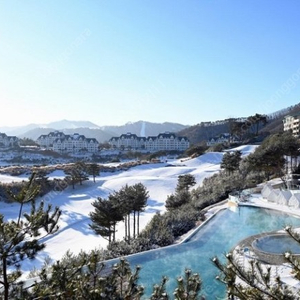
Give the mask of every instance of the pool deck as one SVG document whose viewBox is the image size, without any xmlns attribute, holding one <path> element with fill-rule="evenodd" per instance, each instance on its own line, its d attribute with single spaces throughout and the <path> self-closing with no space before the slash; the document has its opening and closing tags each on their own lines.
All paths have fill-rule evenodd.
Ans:
<svg viewBox="0 0 300 300">
<path fill-rule="evenodd" d="M 282 260 L 275 257 L 273 263 L 265 263 L 265 257 L 259 257 L 252 248 L 252 241 L 259 236 L 264 235 L 262 234 L 256 236 L 252 236 L 241 241 L 238 244 L 232 251 L 235 255 L 238 262 L 246 267 L 247 265 L 250 266 L 250 260 L 259 260 L 264 267 L 272 266 L 271 272 L 273 278 L 280 276 L 282 282 L 297 290 L 300 289 L 300 282 L 293 277 L 292 270 L 291 266 L 287 263 L 283 263 Z M 286 213 L 291 214 L 300 218 L 300 209 L 278 204 L 273 202 L 270 202 L 263 198 L 260 193 L 252 193 L 248 201 L 239 203 L 242 207 L 244 205 L 264 208 L 276 210 Z M 286 231 L 283 230 L 279 230 L 278 233 L 282 233 Z M 294 230 L 300 232 L 300 227 Z M 266 260 L 270 262 L 269 258 Z"/>
<path fill-rule="evenodd" d="M 239 205 L 243 205 L 259 207 L 272 209 L 276 210 L 290 214 L 296 215 L 296 216 L 300 217 L 300 208 L 296 209 L 285 205 L 281 205 L 273 202 L 270 202 L 263 198 L 262 195 L 257 193 L 258 194 L 252 194 L 250 197 L 249 201 L 244 202 L 240 202 Z"/>
<path fill-rule="evenodd" d="M 245 267 L 250 266 L 250 260 L 259 260 L 264 268 L 271 266 L 271 270 L 272 278 L 277 278 L 275 277 L 280 276 L 282 282 L 297 290 L 300 289 L 300 282 L 293 277 L 291 266 L 287 263 L 283 263 L 277 259 L 271 264 L 266 263 L 264 257 L 258 257 L 251 247 L 252 241 L 259 236 L 265 235 L 263 234 L 258 235 L 249 237 L 239 242 L 232 250 L 239 264 Z M 253 192 L 250 196 L 248 200 L 244 202 L 239 202 L 239 206 L 250 206 L 263 208 L 276 210 L 282 212 L 296 216 L 300 218 L 300 207 L 298 209 L 268 201 L 262 197 L 261 193 Z M 175 243 L 181 243 L 187 240 L 202 226 L 217 214 L 221 210 L 229 208 L 228 202 L 229 201 L 225 200 L 206 209 L 205 212 L 206 220 L 199 225 L 198 226 L 179 238 Z M 285 230 L 279 230 L 278 233 L 283 233 Z M 295 230 L 300 232 L 300 228 Z"/>
</svg>

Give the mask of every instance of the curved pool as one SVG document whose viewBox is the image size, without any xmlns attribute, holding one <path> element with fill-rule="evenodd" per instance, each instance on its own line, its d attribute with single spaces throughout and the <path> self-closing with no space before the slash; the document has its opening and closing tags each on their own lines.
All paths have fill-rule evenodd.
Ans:
<svg viewBox="0 0 300 300">
<path fill-rule="evenodd" d="M 224 259 L 224 253 L 229 251 L 242 240 L 249 236 L 265 232 L 283 229 L 287 225 L 294 227 L 300 226 L 300 219 L 296 217 L 278 211 L 248 206 L 240 206 L 238 211 L 234 212 L 226 209 L 219 212 L 205 224 L 185 243 L 140 253 L 127 258 L 132 267 L 139 264 L 141 268 L 139 283 L 145 286 L 145 295 L 143 299 L 149 299 L 154 284 L 159 282 L 163 276 L 167 276 L 169 279 L 167 283 L 167 291 L 171 295 L 176 286 L 176 278 L 184 273 L 185 268 L 190 268 L 194 272 L 199 273 L 203 282 L 202 287 L 202 292 L 207 299 L 225 298 L 226 292 L 225 286 L 216 280 L 215 277 L 218 273 L 216 267 L 211 263 L 210 259 L 215 256 Z"/>
<path fill-rule="evenodd" d="M 283 254 L 286 252 L 290 252 L 294 254 L 300 254 L 300 244 L 287 234 L 272 234 L 256 239 L 252 244 L 253 248 L 257 250 L 269 253 L 276 254 Z"/>
</svg>

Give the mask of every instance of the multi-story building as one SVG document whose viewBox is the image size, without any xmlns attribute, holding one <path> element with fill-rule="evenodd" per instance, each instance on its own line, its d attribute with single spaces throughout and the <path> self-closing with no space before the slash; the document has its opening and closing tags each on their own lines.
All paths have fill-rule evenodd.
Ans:
<svg viewBox="0 0 300 300">
<path fill-rule="evenodd" d="M 177 136 L 173 133 L 165 132 L 167 133 L 162 133 L 157 136 L 139 137 L 135 134 L 127 133 L 128 134 L 123 134 L 119 137 L 113 137 L 109 140 L 110 146 L 111 144 L 114 148 L 121 149 L 128 149 L 141 150 L 143 149 L 151 151 L 170 150 L 174 150 L 183 151 L 190 147 L 190 143 L 186 137 L 181 137 Z"/>
<path fill-rule="evenodd" d="M 109 142 L 114 148 L 121 149 L 136 149 L 143 148 L 143 146 L 145 143 L 146 138 L 142 137 L 138 137 L 136 134 L 126 133 L 128 134 L 123 134 L 119 137 L 112 137 Z"/>
<path fill-rule="evenodd" d="M 7 149 L 15 147 L 19 145 L 19 139 L 15 136 L 8 136 L 4 133 L 0 133 L 0 148 L 4 148 Z"/>
<path fill-rule="evenodd" d="M 212 146 L 218 144 L 227 144 L 236 143 L 238 141 L 237 137 L 228 133 L 223 133 L 219 135 L 211 138 L 207 141 L 207 146 Z"/>
<path fill-rule="evenodd" d="M 299 136 L 300 132 L 300 113 L 298 114 L 284 116 L 283 121 L 284 131 L 290 131 L 292 132 L 294 136 Z"/>
<path fill-rule="evenodd" d="M 37 139 L 37 143 L 38 143 L 40 147 L 50 150 L 53 150 L 53 145 L 55 140 L 60 139 L 64 139 L 66 135 L 64 133 L 57 131 L 53 131 L 55 132 L 51 132 L 47 135 L 42 135 Z"/>
<path fill-rule="evenodd" d="M 55 152 L 66 153 L 77 153 L 85 151 L 87 152 L 94 153 L 98 151 L 99 145 L 98 141 L 94 138 L 87 138 L 83 135 L 76 133 L 72 135 L 67 135 L 58 131 L 54 131 L 56 132 L 51 132 L 47 135 L 41 135 L 37 140 L 37 142 L 42 148 L 55 151 Z"/>
</svg>

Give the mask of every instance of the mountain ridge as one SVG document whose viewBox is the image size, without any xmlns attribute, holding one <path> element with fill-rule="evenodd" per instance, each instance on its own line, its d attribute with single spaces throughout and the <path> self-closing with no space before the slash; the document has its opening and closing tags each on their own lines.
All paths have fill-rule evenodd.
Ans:
<svg viewBox="0 0 300 300">
<path fill-rule="evenodd" d="M 162 132 L 177 132 L 189 126 L 176 123 L 167 122 L 161 123 L 154 123 L 145 121 L 131 122 L 118 126 L 99 126 L 89 121 L 74 121 L 62 120 L 60 121 L 53 122 L 46 124 L 30 124 L 25 126 L 15 127 L 0 127 L 0 131 L 10 135 L 14 135 L 20 138 L 29 138 L 35 140 L 37 140 L 39 136 L 50 133 L 49 132 L 58 130 L 63 132 L 66 134 L 72 134 L 77 133 L 87 136 L 85 137 L 96 138 L 100 143 L 107 142 L 112 136 L 119 136 L 122 134 L 130 132 L 139 136 L 155 136 Z"/>
<path fill-rule="evenodd" d="M 229 131 L 228 119 L 212 122 L 202 122 L 192 126 L 169 122 L 157 123 L 145 121 L 129 122 L 123 125 L 109 125 L 101 126 L 89 121 L 72 121 L 64 119 L 63 120 L 51 122 L 47 124 L 38 124 L 32 123 L 25 126 L 11 127 L 0 127 L 0 132 L 3 132 L 9 135 L 14 135 L 20 138 L 29 138 L 36 140 L 41 134 L 47 134 L 52 131 L 59 130 L 67 134 L 79 133 L 92 138 L 96 138 L 100 143 L 108 141 L 111 137 L 130 132 L 139 136 L 155 136 L 163 132 L 173 132 L 188 138 L 192 144 L 195 144 L 207 140 L 213 136 Z M 267 114 L 269 122 L 261 131 L 264 135 L 283 131 L 283 125 L 282 120 L 286 115 L 291 114 L 300 113 L 300 103 L 289 107 L 287 107 L 275 112 Z M 210 126 L 205 126 L 206 123 L 210 123 Z"/>
<path fill-rule="evenodd" d="M 3 132 L 7 134 L 16 136 L 20 136 L 24 134 L 29 131 L 33 130 L 37 128 L 43 128 L 47 129 L 56 130 L 80 128 L 101 128 L 97 125 L 89 121 L 72 121 L 64 119 L 63 120 L 51 122 L 46 124 L 43 124 L 31 123 L 24 126 L 8 126 L 0 127 L 0 132 Z"/>
</svg>

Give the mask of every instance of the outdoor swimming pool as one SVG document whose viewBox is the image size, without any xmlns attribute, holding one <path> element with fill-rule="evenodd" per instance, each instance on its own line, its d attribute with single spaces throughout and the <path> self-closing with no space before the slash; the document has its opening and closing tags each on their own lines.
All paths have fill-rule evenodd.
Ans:
<svg viewBox="0 0 300 300">
<path fill-rule="evenodd" d="M 257 234 L 270 231 L 283 229 L 286 225 L 290 225 L 294 227 L 300 226 L 300 219 L 278 211 L 247 206 L 241 206 L 236 213 L 226 209 L 221 211 L 214 217 L 197 231 L 188 241 L 182 244 L 146 252 L 137 254 L 127 258 L 132 267 L 139 264 L 142 268 L 140 274 L 140 284 L 145 285 L 145 299 L 148 299 L 151 294 L 153 285 L 160 282 L 161 278 L 166 275 L 169 279 L 167 285 L 167 290 L 170 295 L 176 287 L 176 277 L 183 275 L 185 268 L 190 268 L 194 272 L 199 273 L 203 282 L 202 288 L 203 294 L 208 299 L 224 298 L 226 291 L 224 285 L 214 279 L 218 272 L 209 259 L 215 256 L 223 259 L 225 251 L 226 253 L 241 240 L 251 235 Z"/>
<path fill-rule="evenodd" d="M 286 252 L 290 252 L 294 254 L 300 254 L 300 244 L 293 239 L 293 238 L 288 235 L 281 234 L 279 235 L 269 235 L 255 240 L 252 245 L 257 249 L 264 252 L 276 254 L 282 254 Z"/>
</svg>

